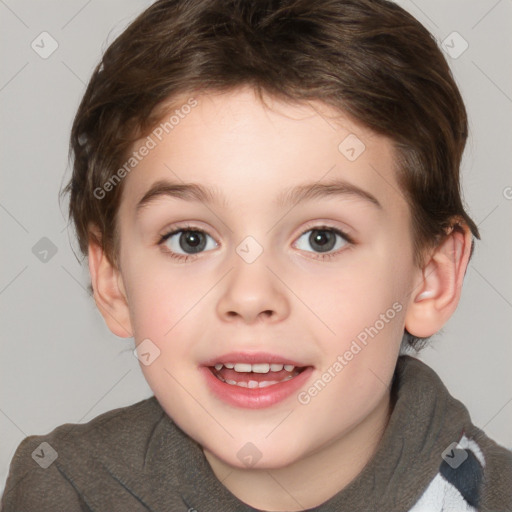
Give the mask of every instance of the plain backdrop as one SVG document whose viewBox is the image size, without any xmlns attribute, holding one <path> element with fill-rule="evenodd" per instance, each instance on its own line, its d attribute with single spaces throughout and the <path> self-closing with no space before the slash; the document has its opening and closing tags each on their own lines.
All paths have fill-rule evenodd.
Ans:
<svg viewBox="0 0 512 512">
<path fill-rule="evenodd" d="M 107 410 L 132 404 L 152 394 L 132 353 L 133 340 L 117 338 L 107 329 L 88 291 L 88 270 L 73 255 L 73 233 L 67 226 L 66 203 L 59 204 L 58 192 L 69 177 L 67 146 L 72 120 L 91 74 L 103 51 L 134 17 L 152 2 L 145 0 L 0 0 L 0 67 L 1 165 L 0 216 L 2 231 L 0 289 L 1 340 L 0 387 L 0 493 L 7 476 L 8 466 L 18 444 L 26 435 L 43 434 L 66 422 L 86 422 Z M 427 27 L 443 47 L 470 114 L 470 136 L 463 163 L 462 174 L 465 201 L 482 234 L 466 275 L 462 298 L 457 312 L 419 357 L 436 370 L 452 394 L 466 404 L 474 423 L 500 444 L 512 449 L 512 247 L 512 154 L 512 0 L 400 0 L 400 4 Z"/>
</svg>

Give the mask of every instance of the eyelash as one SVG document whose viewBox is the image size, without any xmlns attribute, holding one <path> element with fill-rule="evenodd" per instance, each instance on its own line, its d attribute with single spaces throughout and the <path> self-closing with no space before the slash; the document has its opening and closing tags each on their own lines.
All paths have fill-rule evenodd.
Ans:
<svg viewBox="0 0 512 512">
<path fill-rule="evenodd" d="M 325 225 L 314 225 L 309 227 L 304 231 L 302 232 L 299 238 L 309 231 L 317 230 L 320 231 L 328 231 L 340 236 L 350 245 L 355 245 L 355 241 L 349 235 L 337 228 Z M 171 231 L 161 236 L 157 242 L 158 246 L 163 244 L 172 236 L 178 233 L 192 231 L 201 233 L 210 236 L 207 232 L 199 228 L 189 225 L 182 226 L 179 226 Z M 171 258 L 184 263 L 196 259 L 199 254 L 184 255 L 167 250 L 164 252 L 168 253 Z M 312 253 L 317 255 L 313 258 L 322 261 L 330 260 L 339 255 L 343 251 L 347 249 L 344 248 L 332 253 Z"/>
</svg>

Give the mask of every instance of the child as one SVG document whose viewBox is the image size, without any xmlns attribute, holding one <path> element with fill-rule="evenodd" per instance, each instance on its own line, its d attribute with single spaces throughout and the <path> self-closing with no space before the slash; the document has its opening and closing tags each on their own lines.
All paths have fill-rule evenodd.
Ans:
<svg viewBox="0 0 512 512">
<path fill-rule="evenodd" d="M 385 0 L 159 0 L 140 15 L 108 49 L 90 81 L 70 134 L 75 167 L 68 188 L 71 214 L 82 252 L 87 255 L 96 304 L 114 335 L 135 338 L 140 365 L 155 397 L 102 415 L 86 424 L 65 424 L 47 435 L 25 438 L 14 456 L 2 503 L 4 511 L 299 511 L 512 511 L 512 455 L 473 425 L 465 407 L 450 395 L 436 374 L 421 361 L 400 353 L 402 347 L 420 347 L 447 322 L 457 306 L 477 227 L 465 211 L 460 196 L 459 167 L 468 132 L 465 107 L 443 55 L 426 29 L 399 6 Z"/>
</svg>

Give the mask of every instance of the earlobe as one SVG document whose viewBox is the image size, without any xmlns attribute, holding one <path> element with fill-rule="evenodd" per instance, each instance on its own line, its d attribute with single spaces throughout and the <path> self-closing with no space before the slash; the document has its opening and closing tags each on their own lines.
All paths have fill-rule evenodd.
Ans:
<svg viewBox="0 0 512 512">
<path fill-rule="evenodd" d="M 127 338 L 133 336 L 126 295 L 122 281 L 122 277 L 120 273 L 108 259 L 103 249 L 96 241 L 90 240 L 88 248 L 88 260 L 95 302 L 107 325 L 114 334 L 120 337 Z"/>
<path fill-rule="evenodd" d="M 421 277 L 411 297 L 405 320 L 405 327 L 410 334 L 417 337 L 429 337 L 439 331 L 455 311 L 459 301 L 464 277 L 471 252 L 472 235 L 468 227 L 464 225 L 452 228 L 439 245 L 435 248 L 421 272 Z"/>
</svg>

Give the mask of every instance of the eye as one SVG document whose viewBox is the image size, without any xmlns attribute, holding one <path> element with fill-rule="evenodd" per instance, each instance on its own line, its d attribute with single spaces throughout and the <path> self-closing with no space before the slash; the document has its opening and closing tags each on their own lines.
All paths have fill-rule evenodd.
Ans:
<svg viewBox="0 0 512 512">
<path fill-rule="evenodd" d="M 218 245 L 209 234 L 199 229 L 181 228 L 168 233 L 161 237 L 159 244 L 165 245 L 169 251 L 171 255 L 179 259 L 187 258 L 188 256 L 196 254 L 206 250 L 210 250 L 214 248 Z"/>
<path fill-rule="evenodd" d="M 336 251 L 352 243 L 350 236 L 335 228 L 325 226 L 319 226 L 305 232 L 305 233 L 301 235 L 296 243 L 299 249 L 311 252 L 304 246 L 309 244 L 314 249 L 312 250 L 321 253 L 328 253 L 332 251 Z M 325 257 L 333 256 L 337 253 L 332 254 L 325 254 Z"/>
<path fill-rule="evenodd" d="M 190 226 L 181 226 L 160 237 L 158 244 L 166 247 L 165 251 L 173 258 L 181 262 L 188 261 L 196 255 L 207 250 L 211 250 L 218 246 L 217 242 L 207 233 L 201 229 Z M 316 226 L 301 235 L 295 245 L 300 249 L 308 252 L 316 252 L 316 259 L 327 259 L 335 257 L 345 246 L 355 244 L 350 236 L 336 228 L 325 226 Z M 311 251 L 303 246 L 308 243 L 314 250 Z"/>
</svg>

